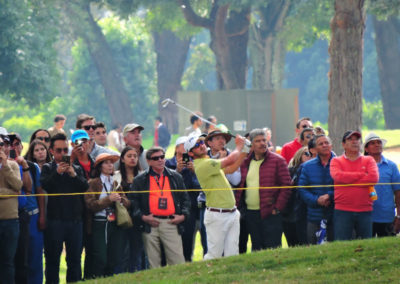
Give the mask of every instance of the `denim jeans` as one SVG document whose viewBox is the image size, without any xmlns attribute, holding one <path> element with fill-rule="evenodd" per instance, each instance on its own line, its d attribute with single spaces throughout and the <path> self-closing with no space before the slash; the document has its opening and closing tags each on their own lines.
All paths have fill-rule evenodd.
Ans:
<svg viewBox="0 0 400 284">
<path fill-rule="evenodd" d="M 252 251 L 260 250 L 263 249 L 281 247 L 281 242 L 283 230 L 282 221 L 282 217 L 280 214 L 267 216 L 265 219 L 261 219 L 260 210 L 247 210 L 246 215 L 246 223 L 247 229 L 250 234 L 252 243 Z"/>
<path fill-rule="evenodd" d="M 359 212 L 345 211 L 334 209 L 334 230 L 335 240 L 349 240 L 353 239 L 353 229 L 355 232 L 355 238 L 359 238 L 363 239 L 372 237 L 372 211 L 363 212 Z"/>
<path fill-rule="evenodd" d="M 0 279 L 0 283 L 14 283 L 14 273 L 15 275 L 14 258 L 17 248 L 19 233 L 19 219 L 10 219 L 8 220 L 0 220 Z"/>
<path fill-rule="evenodd" d="M 30 220 L 29 239 L 29 258 L 28 256 L 29 264 L 29 271 L 28 278 L 30 284 L 38 283 L 43 283 L 43 249 L 44 243 L 43 236 L 43 232 L 38 230 L 38 223 L 39 213 L 31 216 Z"/>
<path fill-rule="evenodd" d="M 82 239 L 82 221 L 72 221 L 48 220 L 44 236 L 46 268 L 45 267 L 46 283 L 59 283 L 59 275 L 60 259 L 63 248 L 63 243 L 65 242 L 66 251 L 67 273 L 66 278 L 67 282 L 76 282 L 81 280 L 81 267 Z"/>
</svg>

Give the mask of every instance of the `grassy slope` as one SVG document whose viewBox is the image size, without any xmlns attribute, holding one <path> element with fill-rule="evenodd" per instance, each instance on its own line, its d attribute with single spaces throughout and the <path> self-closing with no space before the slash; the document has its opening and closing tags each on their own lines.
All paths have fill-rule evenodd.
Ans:
<svg viewBox="0 0 400 284">
<path fill-rule="evenodd" d="M 399 261 L 400 243 L 398 238 L 389 238 L 347 242 L 338 242 L 320 246 L 304 247 L 270 250 L 244 255 L 210 261 L 204 261 L 145 271 L 139 273 L 118 275 L 111 278 L 99 279 L 87 283 L 247 283 L 311 283 L 380 283 L 397 282 L 400 274 Z"/>
</svg>

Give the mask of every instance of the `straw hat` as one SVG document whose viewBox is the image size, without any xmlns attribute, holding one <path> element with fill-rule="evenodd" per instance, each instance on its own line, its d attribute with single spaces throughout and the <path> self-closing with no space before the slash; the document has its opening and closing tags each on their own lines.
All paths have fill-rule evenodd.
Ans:
<svg viewBox="0 0 400 284">
<path fill-rule="evenodd" d="M 109 160 L 113 162 L 111 163 L 114 163 L 118 161 L 120 157 L 118 155 L 114 155 L 106 153 L 103 153 L 97 156 L 94 166 L 96 166 L 95 167 L 102 162 L 106 160 Z"/>
</svg>

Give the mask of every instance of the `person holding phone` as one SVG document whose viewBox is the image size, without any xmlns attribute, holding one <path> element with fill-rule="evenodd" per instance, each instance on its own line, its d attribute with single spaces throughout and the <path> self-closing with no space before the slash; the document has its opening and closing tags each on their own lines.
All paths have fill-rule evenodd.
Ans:
<svg viewBox="0 0 400 284">
<path fill-rule="evenodd" d="M 89 278 L 103 277 L 113 275 L 118 264 L 121 256 L 125 247 L 124 238 L 124 229 L 117 225 L 116 218 L 115 203 L 119 202 L 127 208 L 130 208 L 130 203 L 125 194 L 116 192 L 120 190 L 118 182 L 114 178 L 114 163 L 119 160 L 119 156 L 103 153 L 96 157 L 93 178 L 89 180 L 89 185 L 88 194 L 84 196 L 86 206 L 89 210 L 91 217 L 86 225 L 91 237 L 92 247 L 91 251 L 92 255 L 92 259 L 96 260 L 89 269 L 90 273 Z"/>
<path fill-rule="evenodd" d="M 11 198 L 0 198 L 0 270 L 1 280 L 5 283 L 14 283 L 15 268 L 14 259 L 18 242 L 19 231 L 18 208 L 18 200 L 16 196 Z M 20 171 L 18 165 L 15 161 L 8 160 L 8 154 L 5 153 L 8 148 L 8 145 L 5 141 L 9 142 L 9 137 L 3 133 L 0 136 L 0 195 L 16 195 L 20 194 L 22 183 L 20 176 Z"/>
<path fill-rule="evenodd" d="M 18 133 L 13 132 L 8 135 L 10 140 L 10 146 L 9 155 L 10 159 L 16 161 L 20 168 L 20 172 L 23 184 L 21 191 L 21 196 L 18 197 L 18 210 L 20 230 L 17 251 L 15 258 L 16 267 L 15 282 L 20 283 L 24 283 L 28 281 L 29 273 L 28 255 L 30 240 L 30 219 L 33 214 L 32 211 L 35 206 L 33 199 L 26 196 L 26 195 L 30 195 L 35 188 L 32 188 L 32 178 L 30 173 L 31 169 L 34 165 L 30 166 L 26 160 L 20 155 L 23 149 L 22 138 Z"/>
<path fill-rule="evenodd" d="M 190 214 L 184 223 L 184 233 L 182 234 L 182 238 L 185 261 L 189 262 L 192 261 L 192 256 L 194 248 L 193 244 L 194 244 L 193 240 L 195 236 L 196 225 L 196 221 L 199 220 L 200 210 L 198 206 L 197 199 L 201 189 L 200 185 L 194 172 L 193 160 L 189 157 L 184 148 L 184 143 L 187 139 L 186 135 L 177 139 L 175 145 L 175 152 L 174 157 L 166 161 L 166 167 L 175 170 L 182 175 L 186 189 L 191 189 L 188 193 L 191 201 Z M 202 242 L 206 243 L 205 228 L 201 233 Z M 199 189 L 199 191 L 192 191 L 192 189 Z M 203 250 L 204 252 L 204 245 Z"/>
<path fill-rule="evenodd" d="M 75 165 L 80 166 L 83 170 L 85 174 L 86 179 L 89 180 L 94 167 L 94 161 L 88 153 L 89 143 L 90 138 L 86 131 L 82 130 L 75 130 L 71 136 L 71 147 L 72 145 L 71 157 L 68 159 L 66 153 L 63 157 L 64 161 L 71 160 Z"/>
<path fill-rule="evenodd" d="M 40 181 L 44 190 L 51 194 L 61 194 L 60 196 L 49 196 L 47 207 L 47 226 L 45 232 L 45 238 L 44 242 L 46 267 L 45 271 L 46 277 L 46 283 L 59 283 L 59 277 L 60 259 L 64 243 L 66 248 L 67 272 L 66 278 L 67 282 L 76 282 L 81 280 L 81 271 L 82 235 L 83 223 L 82 225 L 84 203 L 81 195 L 65 196 L 61 195 L 67 193 L 85 193 L 89 185 L 81 168 L 75 164 L 68 164 L 63 161 L 63 156 L 68 154 L 68 141 L 66 136 L 60 133 L 52 137 L 50 143 L 50 151 L 55 159 L 51 162 L 43 165 Z"/>
</svg>

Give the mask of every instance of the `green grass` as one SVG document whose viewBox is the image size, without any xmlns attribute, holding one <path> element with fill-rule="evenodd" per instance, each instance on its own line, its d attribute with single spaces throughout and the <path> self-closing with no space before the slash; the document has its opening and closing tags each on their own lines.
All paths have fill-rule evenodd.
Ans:
<svg viewBox="0 0 400 284">
<path fill-rule="evenodd" d="M 85 283 L 247 283 L 355 283 L 396 283 L 400 274 L 399 261 L 400 243 L 397 237 L 346 242 L 337 242 L 319 246 L 303 247 L 269 250 L 243 255 L 209 261 L 203 261 L 150 270 L 132 274 L 123 274 L 108 278 L 89 281 Z"/>
</svg>

